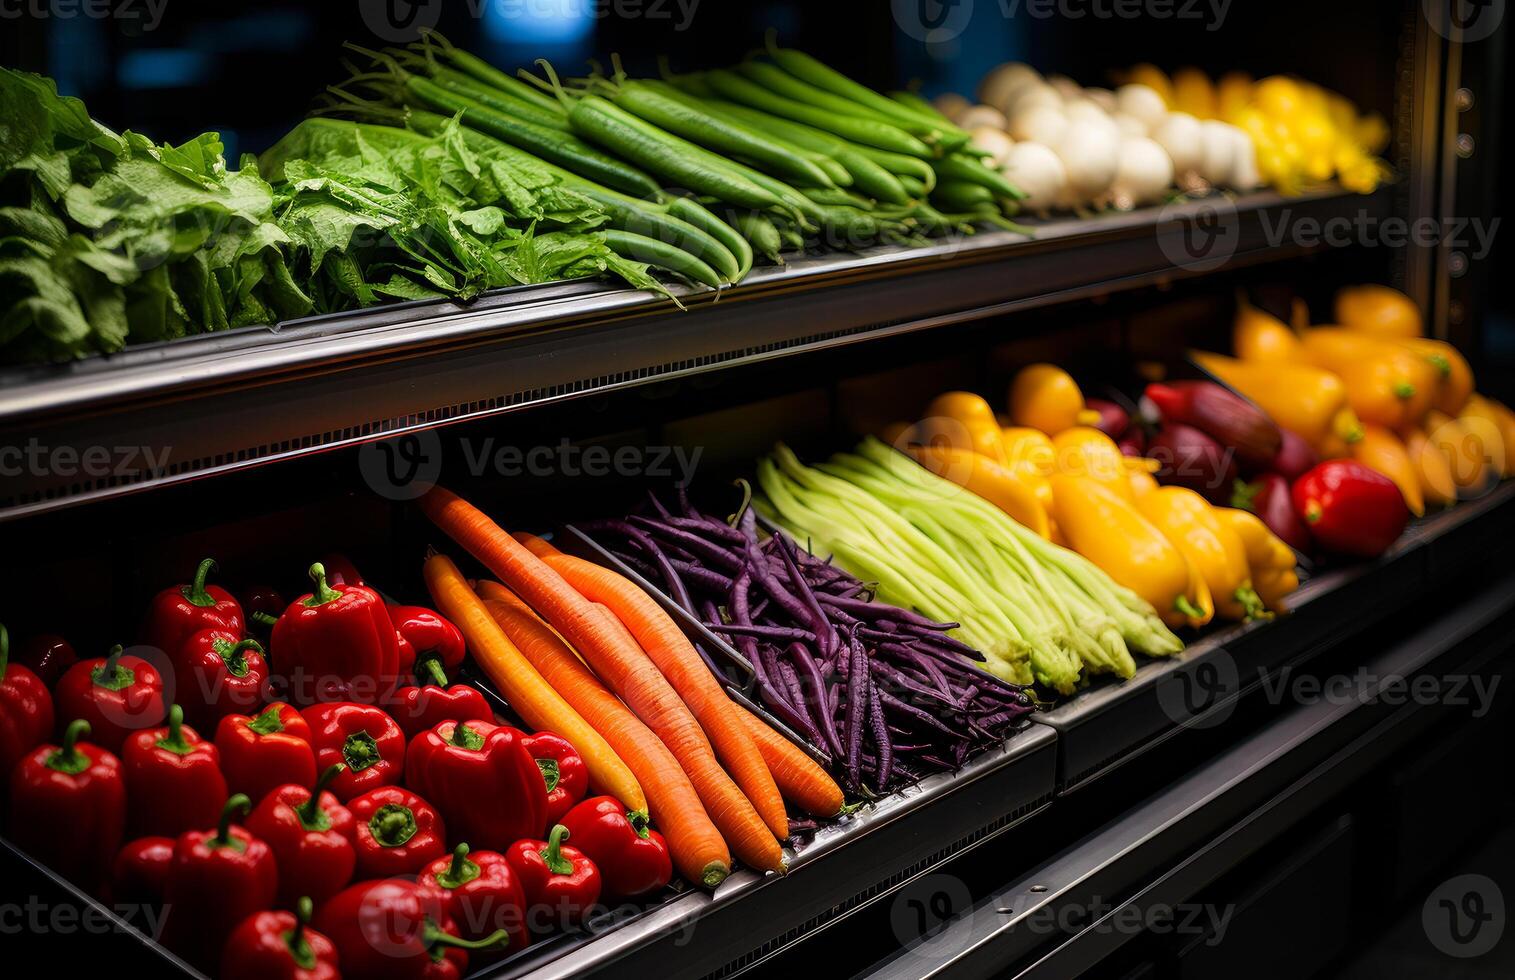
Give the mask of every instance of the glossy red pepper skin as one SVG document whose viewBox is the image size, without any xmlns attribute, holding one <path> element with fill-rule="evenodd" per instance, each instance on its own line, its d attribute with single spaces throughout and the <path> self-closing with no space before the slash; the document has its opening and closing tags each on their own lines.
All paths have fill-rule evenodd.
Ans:
<svg viewBox="0 0 1515 980">
<path fill-rule="evenodd" d="M 127 737 L 133 732 L 163 724 L 167 714 L 163 679 L 157 667 L 142 658 L 122 653 L 118 645 L 108 657 L 83 660 L 71 667 L 60 680 L 54 692 L 55 713 L 61 718 L 81 718 L 90 722 L 93 742 L 119 754 Z"/>
<path fill-rule="evenodd" d="M 506 858 L 521 884 L 527 903 L 528 923 L 535 929 L 572 926 L 580 922 L 598 901 L 601 890 L 601 875 L 595 864 L 579 850 L 563 843 L 568 837 L 567 828 L 557 824 L 546 840 L 520 840 L 504 851 Z"/>
<path fill-rule="evenodd" d="M 114 856 L 124 836 L 126 789 L 118 757 L 100 746 L 82 741 L 89 735 L 89 722 L 76 719 L 67 726 L 61 747 L 44 743 L 22 758 L 10 774 L 8 835 L 15 844 L 82 888 L 93 891 L 107 881 Z"/>
<path fill-rule="evenodd" d="M 291 699 L 302 704 L 330 701 L 353 701 L 369 704 L 383 703 L 398 684 L 399 657 L 396 634 L 380 595 L 358 583 L 331 587 L 322 564 L 311 565 L 310 574 L 317 588 L 291 604 L 274 625 L 270 642 L 274 658 L 290 684 Z"/>
<path fill-rule="evenodd" d="M 205 559 L 199 564 L 195 577 L 190 583 L 167 588 L 158 593 L 150 603 L 142 634 L 142 643 L 157 648 L 172 657 L 194 633 L 207 629 L 223 630 L 241 638 L 246 633 L 246 621 L 240 604 L 229 592 L 218 586 L 205 584 L 207 576 L 216 566 L 214 559 Z"/>
<path fill-rule="evenodd" d="M 172 661 L 178 673 L 176 695 L 191 723 L 212 733 L 222 716 L 255 711 L 267 700 L 269 693 L 269 671 L 262 645 L 255 639 L 244 639 L 228 632 L 217 630 L 201 630 L 187 639 Z"/>
<path fill-rule="evenodd" d="M 184 832 L 176 839 L 174 855 L 165 888 L 164 944 L 204 970 L 217 964 L 228 936 L 247 917 L 274 905 L 277 887 L 277 866 L 268 844 L 231 820 L 247 813 L 251 802 L 240 793 L 228 799 L 215 829 Z"/>
<path fill-rule="evenodd" d="M 1274 472 L 1262 473 L 1249 484 L 1237 483 L 1230 503 L 1237 508 L 1253 511 L 1275 535 L 1297 551 L 1308 554 L 1314 549 L 1313 537 L 1309 528 L 1294 506 L 1291 486 L 1283 475 Z"/>
<path fill-rule="evenodd" d="M 340 553 L 328 552 L 322 556 L 320 560 L 326 570 L 329 583 L 334 586 L 341 585 L 365 585 L 366 581 L 354 564 L 348 557 Z"/>
<path fill-rule="evenodd" d="M 53 634 L 40 634 L 30 638 L 17 649 L 11 661 L 28 667 L 49 687 L 55 684 L 65 671 L 79 661 L 75 650 L 63 637 Z"/>
<path fill-rule="evenodd" d="M 222 954 L 219 980 L 341 980 L 336 948 L 329 938 L 308 926 L 312 913 L 312 902 L 307 898 L 300 902 L 296 911 L 268 911 L 255 913 L 236 927 L 229 937 Z"/>
<path fill-rule="evenodd" d="M 4 626 L 0 624 L 0 773 L 8 775 L 17 762 L 51 736 L 55 717 L 52 697 L 41 677 L 26 666 L 9 660 L 9 636 Z"/>
<path fill-rule="evenodd" d="M 350 810 L 324 789 L 339 772 L 337 765 L 322 773 L 321 782 L 314 790 L 298 784 L 284 785 L 269 793 L 253 810 L 247 821 L 248 830 L 266 842 L 274 853 L 279 869 L 279 903 L 285 908 L 294 908 L 301 897 L 308 897 L 318 905 L 338 892 L 351 881 L 356 867 L 356 822 Z"/>
<path fill-rule="evenodd" d="M 352 702 L 317 704 L 301 712 L 310 729 L 310 742 L 315 754 L 316 769 L 323 771 L 335 763 L 343 763 L 347 768 L 332 784 L 331 790 L 338 799 L 347 802 L 362 793 L 382 786 L 399 784 L 404 774 L 406 747 L 404 734 L 394 720 L 381 708 Z"/>
<path fill-rule="evenodd" d="M 438 660 L 444 671 L 449 673 L 461 665 L 466 651 L 465 641 L 460 630 L 452 623 L 434 610 L 418 606 L 392 605 L 387 608 L 402 649 L 400 663 L 402 673 L 407 676 L 417 669 L 423 659 L 432 658 Z"/>
<path fill-rule="evenodd" d="M 447 832 L 444 821 L 433 806 L 417 794 L 401 787 L 389 786 L 369 791 L 351 800 L 349 806 L 356 823 L 355 841 L 358 878 L 378 878 L 417 874 L 431 862 L 446 853 Z"/>
<path fill-rule="evenodd" d="M 476 948 L 481 944 L 461 940 L 455 924 L 446 914 L 440 891 L 404 880 L 381 880 L 356 883 L 328 901 L 317 912 L 313 924 L 334 942 L 344 975 L 365 980 L 458 980 L 468 967 L 468 954 L 464 946 Z"/>
<path fill-rule="evenodd" d="M 277 787 L 291 783 L 306 787 L 313 785 L 317 774 L 310 727 L 299 711 L 287 703 L 274 702 L 255 716 L 233 714 L 221 718 L 216 730 L 215 741 L 221 757 L 221 766 L 230 792 L 245 794 L 259 802 Z"/>
<path fill-rule="evenodd" d="M 508 948 L 513 951 L 530 944 L 530 934 L 526 922 L 526 903 L 524 893 L 511 866 L 503 854 L 493 851 L 470 851 L 467 843 L 460 843 L 449 856 L 439 858 L 427 865 L 417 878 L 419 884 L 436 888 L 443 893 L 445 913 L 457 924 L 461 934 L 465 939 L 482 940 L 502 928 L 509 938 Z"/>
<path fill-rule="evenodd" d="M 494 713 L 485 696 L 476 688 L 464 684 L 445 685 L 446 678 L 440 674 L 440 667 L 433 660 L 426 669 L 437 671 L 438 682 L 405 688 L 400 691 L 393 708 L 393 715 L 409 739 L 445 721 L 471 721 L 494 722 Z"/>
<path fill-rule="evenodd" d="M 588 789 L 588 769 L 576 749 L 565 738 L 550 732 L 539 732 L 526 737 L 524 743 L 542 774 L 547 792 L 545 826 L 556 825 L 574 807 L 584 799 Z"/>
<path fill-rule="evenodd" d="M 1336 459 L 1319 464 L 1295 481 L 1292 492 L 1294 506 L 1318 542 L 1330 552 L 1360 558 L 1374 558 L 1382 554 L 1401 534 L 1409 518 L 1409 511 L 1397 486 L 1386 477 L 1354 460 Z"/>
<path fill-rule="evenodd" d="M 541 772 L 525 746 L 523 733 L 516 729 L 481 721 L 465 722 L 444 721 L 411 741 L 406 764 L 408 783 L 437 807 L 458 840 L 465 840 L 487 850 L 499 850 L 524 837 L 536 837 L 545 825 L 546 791 Z"/>
<path fill-rule="evenodd" d="M 590 858 L 600 871 L 603 890 L 607 897 L 625 899 L 646 896 L 667 886 L 672 876 L 671 858 L 664 837 L 647 826 L 646 817 L 629 815 L 619 800 L 610 796 L 600 796 L 580 802 L 560 821 L 568 830 L 575 847 Z"/>
<path fill-rule="evenodd" d="M 220 767 L 220 755 L 214 743 L 202 739 L 193 728 L 182 723 L 182 710 L 177 704 L 170 708 L 169 726 L 136 732 L 126 740 L 121 760 L 128 793 L 128 830 L 133 836 L 156 835 L 176 837 L 183 832 L 215 824 L 228 797 L 227 785 Z"/>
<path fill-rule="evenodd" d="M 146 836 L 127 842 L 116 855 L 113 862 L 111 880 L 111 901 L 119 905 L 144 906 L 160 906 L 164 901 L 167 878 L 171 867 L 175 844 L 175 838 L 163 836 Z"/>
</svg>

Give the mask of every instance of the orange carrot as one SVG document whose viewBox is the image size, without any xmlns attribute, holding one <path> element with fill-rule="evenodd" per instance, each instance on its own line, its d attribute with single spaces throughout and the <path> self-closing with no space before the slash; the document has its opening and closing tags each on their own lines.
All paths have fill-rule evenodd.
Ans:
<svg viewBox="0 0 1515 980">
<path fill-rule="evenodd" d="M 426 561 L 423 575 L 437 609 L 460 628 L 476 661 L 526 723 L 536 729 L 549 730 L 562 736 L 574 746 L 587 766 L 592 784 L 617 798 L 630 810 L 646 810 L 647 801 L 636 776 L 602 735 L 546 680 L 506 635 L 477 595 L 471 590 L 456 565 L 447 556 L 435 555 Z"/>
<path fill-rule="evenodd" d="M 436 525 L 471 552 L 579 652 L 592 669 L 667 746 L 691 780 L 709 816 L 738 858 L 757 870 L 783 871 L 782 851 L 753 806 L 717 762 L 709 741 L 690 711 L 643 650 L 631 647 L 606 627 L 599 612 L 546 563 L 529 552 L 478 509 L 444 488 L 434 487 L 418 499 L 419 506 Z"/>
<path fill-rule="evenodd" d="M 551 555 L 559 555 L 564 554 L 550 542 L 538 536 L 525 532 L 513 532 L 512 537 L 533 554 L 540 558 L 545 558 Z"/>
<path fill-rule="evenodd" d="M 824 818 L 836 816 L 841 810 L 844 802 L 842 789 L 821 767 L 802 750 L 739 704 L 733 702 L 730 707 L 745 726 L 761 752 L 784 797 L 798 807 L 811 815 Z"/>
<path fill-rule="evenodd" d="M 551 555 L 543 559 L 578 592 L 595 603 L 603 604 L 626 628 L 687 705 L 714 746 L 717 756 L 777 838 L 788 837 L 787 818 L 779 789 L 746 728 L 731 716 L 732 702 L 684 633 L 658 603 L 632 582 L 612 570 L 580 558 L 566 555 Z"/>
<path fill-rule="evenodd" d="M 565 643 L 518 598 L 496 582 L 480 582 L 480 593 L 494 619 L 551 686 L 560 691 L 616 748 L 646 789 L 651 817 L 664 834 L 681 876 L 713 888 L 729 874 L 730 854 L 722 837 L 710 820 L 692 784 L 666 746 L 622 702 L 606 689 Z"/>
</svg>

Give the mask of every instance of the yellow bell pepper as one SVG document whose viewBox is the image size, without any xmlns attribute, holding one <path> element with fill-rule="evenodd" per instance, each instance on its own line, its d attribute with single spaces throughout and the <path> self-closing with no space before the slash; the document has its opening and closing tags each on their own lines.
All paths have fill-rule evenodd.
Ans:
<svg viewBox="0 0 1515 980">
<path fill-rule="evenodd" d="M 1381 426 L 1369 424 L 1364 426 L 1364 437 L 1352 447 L 1354 459 L 1387 477 L 1398 486 L 1411 513 L 1417 517 L 1424 515 L 1425 505 L 1420 480 L 1405 443 L 1393 432 Z"/>
<path fill-rule="evenodd" d="M 1336 322 L 1349 329 L 1382 338 L 1412 338 L 1422 336 L 1424 331 L 1421 311 L 1408 296 L 1394 289 L 1379 285 L 1368 284 L 1341 288 L 1336 294 L 1334 308 Z"/>
<path fill-rule="evenodd" d="M 1438 377 L 1434 368 L 1422 358 L 1401 347 L 1358 333 L 1340 328 L 1315 328 L 1302 333 L 1302 361 L 1338 375 L 1347 389 L 1349 403 L 1362 422 L 1397 428 L 1418 423 L 1430 407 L 1435 394 Z"/>
<path fill-rule="evenodd" d="M 1048 511 L 1052 507 L 1051 491 L 1046 479 L 1054 470 L 1056 452 L 1050 439 L 1039 430 L 1023 427 L 1003 427 L 1001 440 L 1006 458 L 1006 467 L 1014 475 L 1033 488 Z"/>
<path fill-rule="evenodd" d="M 1056 365 L 1037 363 L 1021 369 L 1012 382 L 1008 397 L 1008 413 L 1014 425 L 1038 429 L 1051 437 L 1074 425 L 1092 426 L 1099 421 L 1098 413 L 1087 409 L 1082 393 L 1071 376 Z"/>
<path fill-rule="evenodd" d="M 1153 606 L 1168 625 L 1203 626 L 1213 615 L 1213 603 L 1203 580 L 1182 553 L 1129 502 L 1100 483 L 1086 477 L 1055 474 L 1051 477 L 1056 525 L 1072 549 L 1083 555 L 1121 584 L 1131 589 Z"/>
<path fill-rule="evenodd" d="M 1224 618 L 1238 621 L 1255 619 L 1264 613 L 1263 604 L 1252 587 L 1250 567 L 1241 538 L 1217 517 L 1209 503 L 1197 493 L 1184 487 L 1166 486 L 1142 497 L 1137 504 L 1138 510 L 1178 548 L 1200 573 L 1212 598 L 1217 613 Z"/>
<path fill-rule="evenodd" d="M 909 448 L 910 453 L 923 467 L 988 501 L 1044 539 L 1050 539 L 1050 529 L 1046 510 L 1034 489 L 1019 479 L 1007 468 L 979 454 L 951 447 L 915 445 Z"/>
<path fill-rule="evenodd" d="M 1286 600 L 1287 596 L 1297 590 L 1300 584 L 1296 569 L 1292 567 L 1285 569 L 1276 569 L 1265 571 L 1254 576 L 1253 586 L 1263 604 L 1275 612 L 1286 612 L 1288 608 Z"/>
<path fill-rule="evenodd" d="M 1157 489 L 1159 485 L 1151 473 L 1143 469 L 1131 468 L 1127 472 L 1128 481 L 1132 499 L 1137 501 L 1146 494 Z"/>
<path fill-rule="evenodd" d="M 1476 417 L 1452 418 L 1434 410 L 1426 417 L 1425 428 L 1429 439 L 1446 460 L 1454 482 L 1461 490 L 1480 491 L 1490 479 L 1494 450 L 1503 456 L 1503 443 L 1499 429 Z"/>
<path fill-rule="evenodd" d="M 1055 456 L 1055 471 L 1063 474 L 1090 477 L 1128 500 L 1133 499 L 1124 456 L 1114 442 L 1100 430 L 1085 426 L 1073 426 L 1057 434 L 1052 440 Z"/>
<path fill-rule="evenodd" d="M 924 419 L 916 426 L 922 442 L 946 445 L 979 453 L 994 461 L 1004 463 L 1006 458 L 1001 441 L 1001 431 L 992 409 L 982 397 L 969 392 L 953 391 L 938 396 L 927 407 Z"/>
<path fill-rule="evenodd" d="M 1433 444 L 1423 429 L 1417 427 L 1407 430 L 1405 440 L 1406 449 L 1425 503 L 1436 506 L 1448 506 L 1456 502 L 1457 489 L 1448 460 L 1439 447 Z"/>
<path fill-rule="evenodd" d="M 1265 523 L 1253 512 L 1231 507 L 1213 507 L 1214 513 L 1221 522 L 1229 526 L 1241 541 L 1254 578 L 1261 572 L 1295 568 L 1297 561 L 1293 549 L 1269 529 Z"/>
<path fill-rule="evenodd" d="M 1434 407 L 1445 414 L 1455 416 L 1462 412 L 1474 390 L 1474 377 L 1469 363 L 1454 346 L 1444 341 L 1417 337 L 1394 341 L 1431 366 L 1437 378 L 1436 392 L 1433 399 Z"/>
<path fill-rule="evenodd" d="M 1239 297 L 1237 311 L 1233 325 L 1233 348 L 1237 357 L 1246 361 L 1269 362 L 1297 361 L 1301 359 L 1300 345 L 1296 334 L 1282 321 L 1254 307 L 1243 297 Z"/>
<path fill-rule="evenodd" d="M 1303 364 L 1253 363 L 1203 351 L 1195 351 L 1190 354 L 1200 366 L 1254 402 L 1278 424 L 1305 439 L 1318 452 L 1330 435 L 1350 443 L 1361 437 L 1361 426 L 1349 405 L 1346 387 L 1334 373 Z"/>
<path fill-rule="evenodd" d="M 1495 470 L 1502 479 L 1515 471 L 1515 413 L 1498 402 L 1480 395 L 1475 394 L 1470 397 L 1458 416 L 1466 425 L 1474 424 L 1469 420 L 1476 419 L 1481 420 L 1483 432 L 1498 432 L 1500 452 L 1494 453 L 1494 440 L 1490 437 L 1487 449 Z"/>
</svg>

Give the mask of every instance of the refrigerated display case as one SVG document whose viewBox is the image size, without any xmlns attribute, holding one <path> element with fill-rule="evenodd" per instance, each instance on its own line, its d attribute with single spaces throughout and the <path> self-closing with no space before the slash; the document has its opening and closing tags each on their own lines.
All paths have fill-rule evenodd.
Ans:
<svg viewBox="0 0 1515 980">
<path fill-rule="evenodd" d="M 507 524 L 574 540 L 576 523 L 618 514 L 684 478 L 715 498 L 779 439 L 817 460 L 954 388 L 999 396 L 1020 365 L 1050 359 L 1132 394 L 1133 364 L 1193 372 L 1185 348 L 1223 348 L 1239 292 L 1283 315 L 1292 296 L 1324 315 L 1339 284 L 1376 281 L 1402 289 L 1424 312 L 1427 335 L 1455 342 L 1490 395 L 1512 395 L 1507 294 L 1497 278 L 1505 26 L 1410 1 L 1332 6 L 1237 4 L 1217 21 L 978 7 L 968 30 L 931 34 L 911 5 L 700 7 L 687 23 L 609 12 L 540 38 L 499 26 L 489 4 L 439 12 L 441 27 L 505 64 L 622 52 L 635 71 L 665 52 L 682 68 L 737 60 L 770 28 L 880 91 L 923 79 L 927 94 L 967 89 L 993 64 L 1015 58 L 1095 84 L 1135 61 L 1307 76 L 1390 120 L 1392 180 L 1366 194 L 1333 184 L 1290 195 L 1268 189 L 1026 220 L 1029 231 L 989 230 L 918 244 L 792 255 L 718 291 L 671 286 L 678 301 L 593 278 L 492 290 L 474 299 L 401 302 L 130 347 L 105 357 L 0 368 L 0 443 L 13 463 L 0 482 L 0 519 L 13 557 L 2 574 L 12 635 L 64 631 L 83 656 L 131 635 L 150 596 L 212 552 L 237 584 L 290 583 L 316 554 L 347 553 L 393 600 L 427 600 L 419 566 L 429 547 L 461 553 L 415 509 L 425 485 L 446 484 Z M 1047 702 L 1004 744 L 790 840 L 787 875 L 738 871 L 712 892 L 684 885 L 474 967 L 468 977 L 774 976 L 826 963 L 858 976 L 1198 976 L 1362 970 L 1391 917 L 1422 902 L 1478 841 L 1508 830 L 1512 800 L 1498 755 L 1508 744 L 1515 486 L 1508 481 L 1420 519 L 1376 560 L 1309 564 L 1285 615 L 1186 634 L 1186 650 Z M 55 75 L 106 121 L 179 137 L 220 122 L 250 151 L 272 144 L 330 78 L 281 71 L 263 91 L 240 82 L 281 50 L 308 53 L 336 71 L 340 41 L 395 42 L 375 5 L 284 4 L 162 11 L 167 37 L 119 23 L 24 17 L 0 49 L 6 64 Z M 80 974 L 121 968 L 206 976 L 159 943 L 152 930 L 29 855 L 2 836 L 7 941 Z M 1497 950 L 1467 962 L 1427 915 L 1422 952 L 1444 967 L 1510 962 Z M 608 473 L 562 462 L 589 446 L 634 461 Z M 468 669 L 507 719 L 513 710 L 478 668 Z M 699 623 L 679 618 L 699 644 L 725 647 Z"/>
</svg>

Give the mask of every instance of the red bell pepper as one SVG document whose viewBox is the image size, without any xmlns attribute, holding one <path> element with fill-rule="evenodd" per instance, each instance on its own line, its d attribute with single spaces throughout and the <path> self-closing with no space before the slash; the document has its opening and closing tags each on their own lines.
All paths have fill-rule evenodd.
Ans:
<svg viewBox="0 0 1515 980">
<path fill-rule="evenodd" d="M 672 876 L 671 859 L 664 837 L 648 827 L 646 817 L 639 813 L 628 813 L 618 799 L 610 796 L 599 796 L 578 804 L 560 821 L 568 830 L 576 848 L 590 858 L 599 869 L 605 895 L 615 898 L 636 898 L 660 890 L 668 884 Z"/>
<path fill-rule="evenodd" d="M 365 980 L 458 980 L 467 968 L 469 950 L 500 948 L 506 938 L 503 930 L 483 941 L 462 940 L 455 923 L 446 915 L 441 891 L 412 882 L 399 880 L 363 881 L 344 890 L 319 909 L 313 923 L 334 942 L 344 975 Z"/>
<path fill-rule="evenodd" d="M 5 627 L 0 624 L 0 773 L 8 774 L 20 759 L 50 737 L 54 724 L 53 698 L 42 679 L 27 666 L 9 661 L 9 635 Z"/>
<path fill-rule="evenodd" d="M 247 713 L 255 710 L 267 700 L 269 693 L 269 672 L 262 645 L 256 640 L 217 630 L 202 630 L 192 635 L 179 650 L 173 662 L 178 674 L 178 699 L 187 706 L 187 713 L 192 723 L 207 731 L 213 731 L 222 716 L 235 713 Z"/>
<path fill-rule="evenodd" d="M 349 806 L 356 823 L 355 843 L 358 877 L 377 878 L 417 874 L 429 863 L 446 853 L 446 833 L 444 821 L 433 806 L 415 793 L 398 786 L 386 786 L 361 794 L 350 801 Z"/>
<path fill-rule="evenodd" d="M 464 938 L 480 940 L 500 929 L 506 930 L 511 950 L 525 947 L 530 941 L 530 933 L 526 927 L 524 894 L 514 872 L 503 854 L 492 851 L 471 852 L 467 843 L 460 843 L 449 857 L 438 858 L 427 866 L 418 877 L 418 884 L 434 887 L 443 892 L 446 914 L 456 923 Z"/>
<path fill-rule="evenodd" d="M 1254 512 L 1274 534 L 1295 550 L 1304 553 L 1312 552 L 1314 543 L 1310 530 L 1294 507 L 1290 485 L 1284 476 L 1278 473 L 1270 472 L 1259 475 L 1252 483 L 1236 482 L 1230 505 Z"/>
<path fill-rule="evenodd" d="M 601 889 L 601 875 L 595 864 L 578 849 L 564 844 L 570 833 L 565 826 L 555 825 L 546 842 L 539 840 L 520 840 L 504 851 L 506 858 L 521 884 L 526 898 L 529 924 L 534 928 L 566 927 L 579 923 L 598 901 Z"/>
<path fill-rule="evenodd" d="M 115 853 L 124 837 L 126 792 L 118 757 L 99 746 L 80 741 L 90 733 L 90 723 L 78 718 L 67 725 L 61 746 L 43 744 L 22 758 L 10 774 L 9 836 L 15 844 L 81 887 L 92 890 L 107 881 Z"/>
<path fill-rule="evenodd" d="M 564 737 L 548 732 L 539 732 L 526 737 L 525 744 L 528 752 L 534 759 L 544 779 L 547 803 L 544 827 L 562 822 L 562 817 L 586 797 L 588 786 L 588 769 L 576 749 Z"/>
<path fill-rule="evenodd" d="M 541 772 L 524 744 L 524 734 L 517 729 L 481 721 L 461 722 L 446 721 L 417 736 L 410 744 L 406 765 L 408 783 L 438 808 L 457 839 L 469 840 L 486 849 L 499 850 L 516 840 L 537 836 L 545 825 L 546 791 Z"/>
<path fill-rule="evenodd" d="M 380 595 L 361 584 L 329 585 L 324 567 L 318 562 L 308 570 L 316 589 L 292 603 L 273 627 L 271 643 L 275 658 L 288 679 L 294 702 L 352 701 L 373 704 L 386 700 L 398 682 L 398 654 L 396 633 Z"/>
<path fill-rule="evenodd" d="M 388 613 L 396 631 L 400 654 L 400 670 L 402 677 L 420 672 L 422 661 L 430 657 L 438 660 L 444 672 L 450 672 L 461 665 L 466 651 L 465 641 L 459 628 L 433 610 L 417 606 L 392 605 L 388 607 Z"/>
<path fill-rule="evenodd" d="M 400 691 L 393 709 L 395 718 L 408 737 L 412 738 L 444 721 L 473 721 L 494 722 L 494 713 L 488 701 L 478 689 L 468 685 L 456 684 L 449 686 L 439 661 L 434 658 L 423 658 L 420 668 L 428 673 L 430 679 L 420 685 L 406 688 Z"/>
<path fill-rule="evenodd" d="M 215 829 L 184 832 L 177 838 L 173 860 L 165 888 L 164 944 L 204 970 L 216 964 L 229 934 L 248 916 L 271 907 L 275 899 L 278 873 L 274 856 L 268 844 L 232 821 L 236 816 L 248 814 L 251 802 L 244 794 L 236 794 L 226 801 Z"/>
<path fill-rule="evenodd" d="M 310 897 L 302 897 L 297 903 L 294 912 L 282 911 L 259 912 L 245 919 L 231 934 L 222 953 L 220 980 L 341 980 L 336 948 L 329 938 L 308 926 L 314 910 Z"/>
<path fill-rule="evenodd" d="M 13 661 L 31 669 L 50 687 L 55 684 L 65 671 L 79 660 L 74 648 L 62 637 L 55 634 L 39 634 L 28 639 L 15 653 Z"/>
<path fill-rule="evenodd" d="M 312 785 L 316 778 L 316 766 L 310 727 L 299 711 L 287 703 L 273 702 L 257 716 L 234 714 L 223 717 L 218 724 L 215 739 L 229 791 L 243 793 L 260 802 L 272 790 L 285 784 Z"/>
<path fill-rule="evenodd" d="M 54 693 L 56 714 L 63 718 L 81 718 L 90 722 L 94 742 L 118 754 L 128 735 L 135 731 L 161 725 L 167 715 L 163 692 L 163 678 L 156 667 L 142 658 L 124 654 L 121 645 L 112 648 L 107 657 L 81 661 L 69 669 L 60 680 Z"/>
<path fill-rule="evenodd" d="M 132 835 L 174 835 L 215 823 L 228 797 L 227 785 L 219 764 L 220 755 L 214 744 L 201 738 L 190 726 L 183 724 L 183 710 L 176 704 L 170 707 L 168 727 L 138 731 L 128 738 L 123 750 L 122 765 L 128 791 L 128 823 Z"/>
<path fill-rule="evenodd" d="M 191 635 L 205 629 L 215 629 L 231 633 L 239 638 L 245 635 L 246 624 L 241 606 L 231 594 L 221 587 L 206 584 L 207 575 L 217 567 L 213 558 L 201 560 L 191 583 L 167 588 L 157 594 L 151 602 L 143 629 L 143 643 L 161 650 L 171 658 Z"/>
<path fill-rule="evenodd" d="M 146 836 L 127 842 L 116 855 L 113 862 L 111 881 L 111 900 L 118 905 L 143 906 L 161 906 L 164 900 L 167 877 L 171 867 L 175 844 L 174 838 L 163 836 Z"/>
<path fill-rule="evenodd" d="M 316 766 L 322 771 L 336 763 L 345 763 L 346 769 L 332 785 L 331 790 L 341 801 L 348 802 L 361 793 L 381 786 L 399 784 L 404 772 L 406 749 L 404 734 L 392 718 L 379 707 L 349 702 L 317 704 L 304 710 L 303 716 L 310 728 Z"/>
<path fill-rule="evenodd" d="M 297 783 L 280 786 L 264 798 L 247 819 L 248 830 L 267 843 L 274 853 L 279 869 L 279 901 L 282 906 L 292 908 L 303 895 L 320 904 L 351 882 L 356 864 L 356 822 L 351 812 L 326 788 L 345 767 L 339 763 L 326 768 L 313 790 Z"/>
<path fill-rule="evenodd" d="M 366 581 L 360 572 L 349 558 L 343 554 L 334 552 L 328 552 L 321 557 L 320 561 L 326 570 L 329 583 L 334 586 L 345 585 L 365 585 Z"/>
<path fill-rule="evenodd" d="M 1319 464 L 1294 482 L 1292 493 L 1294 506 L 1321 545 L 1332 552 L 1360 558 L 1374 558 L 1380 555 L 1400 536 L 1410 516 L 1402 494 L 1390 479 L 1354 460 L 1334 459 Z"/>
</svg>

